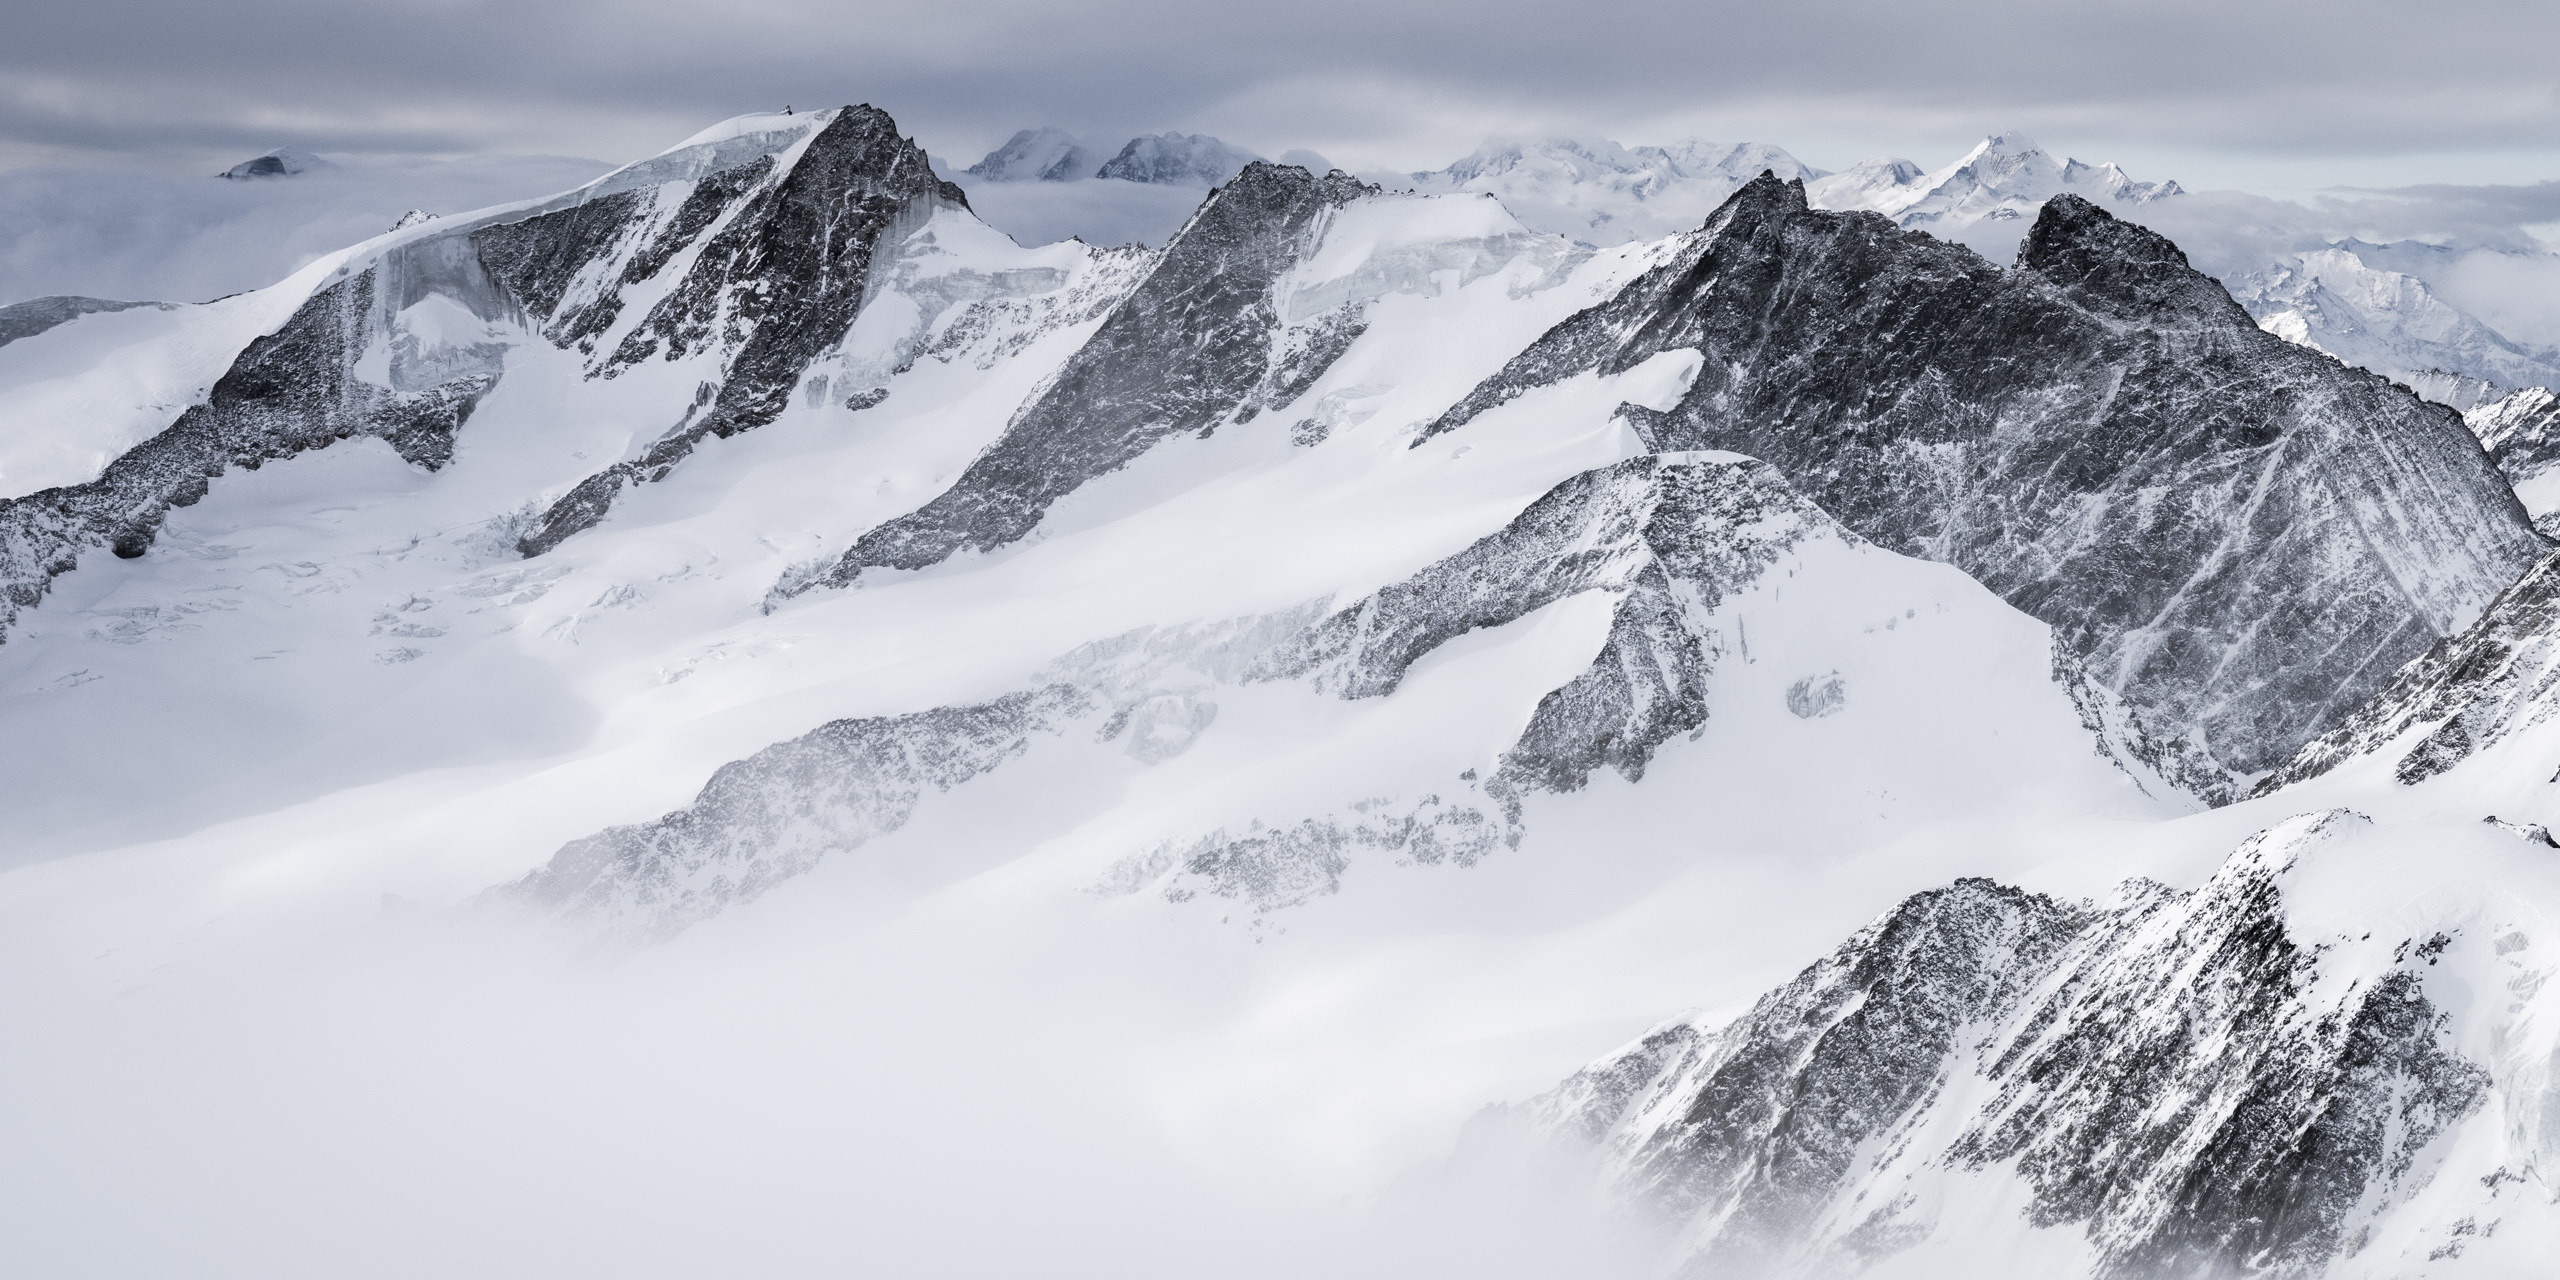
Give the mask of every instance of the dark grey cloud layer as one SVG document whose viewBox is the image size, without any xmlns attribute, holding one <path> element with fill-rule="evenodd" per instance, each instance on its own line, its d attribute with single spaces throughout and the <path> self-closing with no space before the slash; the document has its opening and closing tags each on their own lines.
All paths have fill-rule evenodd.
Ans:
<svg viewBox="0 0 2560 1280">
<path fill-rule="evenodd" d="M 1270 153 L 1305 144 L 1359 165 L 1437 163 L 1491 127 L 1547 122 L 1640 135 L 1704 133 L 1931 153 L 2000 126 L 2147 157 L 2213 153 L 2343 157 L 2544 154 L 2560 148 L 2560 96 L 2552 74 L 2560 32 L 2540 0 L 2150 0 L 2106 4 L 2059 0 L 1825 0 L 1761 3 L 1313 0 L 1285 6 L 1145 0 L 867 0 L 858 3 L 539 0 L 237 0 L 100 0 L 74 5 L 19 5 L 0 44 L 0 158 L 113 156 L 193 164 L 282 143 L 335 152 L 548 151 L 628 160 L 715 118 L 785 103 L 877 102 L 940 151 L 981 151 L 1024 123 L 1051 122 L 1101 136 L 1178 126 L 1216 132 Z"/>
</svg>

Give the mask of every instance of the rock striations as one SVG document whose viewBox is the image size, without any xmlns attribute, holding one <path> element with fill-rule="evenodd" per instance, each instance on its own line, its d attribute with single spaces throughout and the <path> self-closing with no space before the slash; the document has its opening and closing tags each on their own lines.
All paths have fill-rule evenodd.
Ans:
<svg viewBox="0 0 2560 1280">
<path fill-rule="evenodd" d="M 2535 385 L 2471 409 L 2464 417 L 2493 461 L 2512 484 L 2540 530 L 2548 535 L 2560 532 L 2560 452 L 2560 396 L 2547 387 Z"/>
<path fill-rule="evenodd" d="M 1148 766 L 1179 752 L 1145 747 L 1171 725 L 1184 746 L 1214 719 L 1216 688 L 1295 681 L 1331 698 L 1360 699 L 1391 695 L 1414 664 L 1462 635 L 1515 622 L 1567 598 L 1598 592 L 1610 599 L 1610 626 L 1585 668 L 1544 695 L 1486 779 L 1452 781 L 1454 799 L 1386 797 L 1349 818 L 1312 818 L 1250 835 L 1219 832 L 1135 858 L 1120 870 L 1121 891 L 1160 886 L 1178 899 L 1204 892 L 1270 910 L 1333 891 L 1355 847 L 1464 866 L 1518 836 L 1525 794 L 1577 790 L 1603 767 L 1640 781 L 1656 748 L 1709 722 L 1708 678 L 1734 643 L 1717 611 L 1809 538 L 1853 539 L 1760 463 L 1730 454 L 1645 455 L 1570 478 L 1476 544 L 1339 609 L 1238 622 L 1195 637 L 1135 637 L 1071 654 L 1045 673 L 1048 682 L 987 704 L 836 723 L 722 768 L 692 805 L 647 825 L 617 828 L 567 845 L 517 891 L 531 901 L 623 933 L 666 934 L 899 826 L 927 789 L 947 790 L 1083 723 Z M 1209 673 L 1168 684 L 1173 668 Z"/>
<path fill-rule="evenodd" d="M 2328 772 L 2353 759 L 2376 754 L 2395 755 L 2391 775 L 2401 785 L 2412 785 L 2440 774 L 2520 730 L 2540 724 L 2560 710 L 2560 553 L 2554 553 L 2499 596 L 2473 626 L 2432 646 L 2426 654 L 2398 670 L 2383 691 L 2342 724 L 2313 741 L 2257 785 L 2260 795 Z"/>
<path fill-rule="evenodd" d="M 584 480 L 549 509 L 520 545 L 527 556 L 538 555 L 603 518 L 615 497 L 630 485 L 662 478 L 705 438 L 724 438 L 769 423 L 782 412 L 812 362 L 839 343 L 876 283 L 875 266 L 942 201 L 965 207 L 964 193 L 934 176 L 923 149 L 898 135 L 894 121 L 874 108 L 847 108 L 781 164 L 766 158 L 706 177 L 668 214 L 642 219 L 581 208 L 480 232 L 481 253 L 519 294 L 553 303 L 538 313 L 554 342 L 586 344 L 613 325 L 626 290 L 669 275 L 670 287 L 597 369 L 605 377 L 650 358 L 673 360 L 707 347 L 725 353 L 725 366 L 711 393 L 645 452 Z M 573 286 L 602 278 L 612 284 L 573 292 Z"/>
<path fill-rule="evenodd" d="M 2542 552 L 2523 511 L 2452 412 L 2264 332 L 2168 241 L 2067 194 L 2046 204 L 2011 271 L 1870 214 L 1811 211 L 1799 186 L 1765 176 L 1739 192 L 1673 257 L 1608 300 L 1558 325 L 1425 432 L 1447 432 L 1522 392 L 1591 371 L 1618 373 L 1666 350 L 1698 349 L 1705 367 L 1668 412 L 1626 411 L 1654 448 L 1723 448 L 1762 458 L 1852 530 L 1895 550 L 1953 563 L 2060 632 L 2097 680 L 2129 703 L 2152 739 L 2240 779 L 2272 768 L 2377 692 L 2394 668 L 2467 623 Z"/>
<path fill-rule="evenodd" d="M 1706 683 L 1723 644 L 1709 616 L 1804 538 L 1848 535 L 1764 465 L 1732 454 L 1650 455 L 1574 477 L 1540 498 L 1499 532 L 1341 610 L 1262 658 L 1253 673 L 1260 679 L 1307 679 L 1324 691 L 1349 699 L 1389 695 L 1416 661 L 1463 633 L 1511 623 L 1566 597 L 1602 590 L 1616 598 L 1607 639 L 1588 669 L 1546 695 L 1516 742 L 1504 752 L 1488 789 L 1500 798 L 1525 789 L 1573 791 L 1602 766 L 1639 781 L 1656 746 L 1707 721 Z"/>
<path fill-rule="evenodd" d="M 1203 432 L 1293 399 L 1327 369 L 1361 330 L 1356 307 L 1288 324 L 1274 286 L 1313 246 L 1320 217 L 1374 190 L 1338 173 L 1319 177 L 1299 168 L 1256 162 L 1210 196 L 1137 287 L 1058 374 L 950 488 L 919 509 L 869 531 L 820 582 L 842 586 L 870 568 L 922 569 L 963 551 L 987 551 L 1025 537 L 1054 502 L 1089 481 L 1127 465 L 1162 439 Z"/>
<path fill-rule="evenodd" d="M 2495 965 L 2527 940 L 2462 939 L 2425 925 L 2411 935 L 2316 936 L 2286 903 L 2298 861 L 2323 859 L 2370 824 L 2334 810 L 2291 820 L 2250 840 L 2203 886 L 2185 894 L 2137 881 L 2111 906 L 2074 905 L 1977 879 L 1913 896 L 1729 1024 L 1674 1022 L 1526 1106 L 1535 1129 L 1599 1147 L 1607 1179 L 1681 1224 L 1688 1274 L 1855 1274 L 1935 1238 L 1959 1249 L 1969 1228 L 1934 1217 L 1957 1185 L 2009 1177 L 2023 1182 L 2023 1224 L 2067 1232 L 2093 1277 L 2313 1277 L 2366 1248 L 2430 1180 L 2446 1153 L 2437 1140 L 2483 1106 L 2492 1076 L 2453 1047 L 2452 1012 L 2436 1005 L 2429 972 L 2446 956 Z"/>
</svg>

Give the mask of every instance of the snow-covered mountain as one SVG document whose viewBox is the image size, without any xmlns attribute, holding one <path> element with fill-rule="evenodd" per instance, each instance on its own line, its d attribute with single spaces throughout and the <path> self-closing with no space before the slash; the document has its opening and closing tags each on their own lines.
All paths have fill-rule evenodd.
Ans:
<svg viewBox="0 0 2560 1280">
<path fill-rule="evenodd" d="M 1874 210 L 1904 227 L 1953 232 L 1982 223 L 2017 223 L 2023 226 L 2046 201 L 2065 192 L 2106 204 L 2137 205 L 2183 194 L 2175 181 L 2135 182 L 2113 163 L 2092 166 L 2074 159 L 2057 160 L 2021 133 L 2005 132 L 1987 137 L 1954 163 L 1936 171 L 1923 171 L 1909 161 L 1889 158 L 1868 160 L 1844 172 L 1807 182 L 1807 198 L 1819 208 Z"/>
<path fill-rule="evenodd" d="M 2527 349 L 2438 297 L 2420 278 L 2368 265 L 2367 256 L 2383 257 L 2382 248 L 2350 241 L 2334 248 L 2309 252 L 2228 282 L 2234 296 L 2271 332 L 2412 386 L 2428 397 L 2466 411 L 2518 388 L 2560 384 L 2560 351 Z"/>
<path fill-rule="evenodd" d="M 316 155 L 291 147 L 281 147 L 232 166 L 216 176 L 236 180 L 288 177 L 333 167 L 329 162 Z"/>
<path fill-rule="evenodd" d="M 1210 136 L 1169 131 L 1155 135 L 1143 135 L 1131 139 L 1095 171 L 1095 177 L 1159 185 L 1213 187 L 1224 183 L 1260 157 Z"/>
<path fill-rule="evenodd" d="M 1215 182 L 1161 248 L 1021 245 L 979 219 L 977 192 L 1142 185 L 1039 181 L 1059 140 L 1030 134 L 964 191 L 874 107 L 735 119 L 569 192 L 403 224 L 258 291 L 192 307 L 42 299 L 0 347 L 0 1010 L 11 1249 L 42 1273 L 352 1275 L 431 1204 L 403 1266 L 486 1272 L 490 1240 L 528 1242 L 501 1270 L 692 1274 L 858 1256 L 888 1269 L 1192 1274 L 1251 1239 L 1275 1274 L 1359 1274 L 1491 1248 L 1484 1275 L 1738 1266 L 1887 1275 L 1957 1259 L 1981 1274 L 2507 1274 L 2560 1232 L 2540 1171 L 2550 1052 L 2536 940 L 2549 909 L 2551 549 L 2531 523 L 2549 396 L 2455 413 L 2265 330 L 2098 175 L 2046 175 L 2019 150 L 1978 153 L 1900 211 L 2024 209 L 2010 267 L 1866 209 L 1820 209 L 1768 149 L 1514 147 L 1427 191 L 1256 161 Z M 1468 1150 L 1524 1144 L 1545 1182 L 1353 1230 L 1339 1208 L 1437 1158 L 1483 1102 Z M 1737 183 L 1674 234 L 1620 240 L 1530 226 L 1502 192 L 1621 188 L 1663 208 Z M 1587 1186 L 1609 1197 L 1596 1230 L 1565 1212 Z M 1926 176 L 1877 165 L 1857 189 L 1913 188 Z"/>
<path fill-rule="evenodd" d="M 2560 513 L 2560 474 L 2553 465 L 2560 462 L 2560 397 L 2548 387 L 2537 386 L 2518 391 L 2472 409 L 2464 418 L 2502 472 L 2515 487 L 2519 498 L 2545 535 L 2554 533 L 2552 522 Z"/>
<path fill-rule="evenodd" d="M 1000 182 L 1035 181 L 1062 182 L 1091 178 L 1102 159 L 1074 136 L 1052 126 L 1018 131 L 1009 141 L 963 171 L 969 176 Z"/>
<path fill-rule="evenodd" d="M 1787 179 L 1819 177 L 1778 147 L 1756 143 L 1727 144 L 1690 140 L 1666 146 L 1627 147 L 1599 138 L 1550 137 L 1534 139 L 1496 139 L 1442 170 L 1393 176 L 1391 183 L 1425 193 L 1481 193 L 1494 195 L 1529 227 L 1605 247 L 1693 230 L 1740 185 L 1765 170 Z"/>
</svg>

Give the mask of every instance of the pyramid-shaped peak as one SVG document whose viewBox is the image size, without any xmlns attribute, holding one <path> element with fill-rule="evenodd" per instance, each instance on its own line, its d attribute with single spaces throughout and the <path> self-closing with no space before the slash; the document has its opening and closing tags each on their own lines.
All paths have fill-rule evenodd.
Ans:
<svg viewBox="0 0 2560 1280">
<path fill-rule="evenodd" d="M 2035 140 L 2015 130 L 1995 133 L 1983 139 L 1967 156 L 1967 160 L 1988 157 L 2016 157 L 2042 154 L 2043 150 Z"/>
</svg>

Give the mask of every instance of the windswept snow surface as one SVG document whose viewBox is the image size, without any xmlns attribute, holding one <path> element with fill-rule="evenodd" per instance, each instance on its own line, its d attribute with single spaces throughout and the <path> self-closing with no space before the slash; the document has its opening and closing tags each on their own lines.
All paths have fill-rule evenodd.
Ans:
<svg viewBox="0 0 2560 1280">
<path fill-rule="evenodd" d="M 2517 740 L 2429 787 L 2393 790 L 2349 769 L 2210 813 L 2132 760 L 2122 708 L 2063 660 L 2054 633 L 1960 572 L 1865 542 L 1753 458 L 1649 450 L 1631 421 L 1678 406 L 1709 366 L 1695 348 L 1554 378 L 1425 440 L 1422 431 L 1556 326 L 1675 259 L 1683 240 L 1576 246 L 1479 195 L 1402 195 L 1260 165 L 1226 191 L 1272 195 L 1268 217 L 1196 218 L 1169 250 L 1020 245 L 918 178 L 884 117 L 857 141 L 889 172 L 835 173 L 869 253 L 843 328 L 758 365 L 742 355 L 809 282 L 755 273 L 794 243 L 790 186 L 863 116 L 744 117 L 570 193 L 406 227 L 223 306 L 93 315 L 0 350 L 1 395 L 115 408 L 18 457 L 68 476 L 183 411 L 228 358 L 359 278 L 419 284 L 344 320 L 348 385 L 477 387 L 442 441 L 372 427 L 225 468 L 145 539 L 81 551 L 0 640 L 0 1229 L 15 1268 L 41 1276 L 932 1274 L 1644 1276 L 1681 1255 L 1679 1239 L 1573 1167 L 1456 1137 L 1483 1103 L 1532 1097 L 1679 1009 L 1740 1009 L 1909 895 L 1970 875 L 2076 898 L 2140 873 L 2195 887 L 2249 831 L 2371 789 L 2380 853 L 2299 891 L 2307 939 L 2397 911 L 2422 925 L 2489 894 L 2502 922 L 2550 899 L 2485 845 L 2478 811 L 2555 822 Z M 1104 330 L 1177 346 L 1214 332 L 1244 397 L 1083 472 L 1016 537 L 822 586 L 862 537 L 948 493 L 1054 397 Z M 688 429 L 732 387 L 777 410 L 621 487 L 591 523 L 541 547 L 525 540 L 567 493 Z M 1945 1189 L 1940 1221 L 1978 1224 L 1987 1256 L 2085 1256 L 2022 1224 L 2015 1187 L 1995 1179 Z M 2465 893 L 2394 897 L 2386 871 L 2447 830 L 2468 843 L 2432 873 Z M 1191 318 L 1192 265 L 1257 263 L 1234 313 Z M 2541 1041 L 2463 1024 L 2458 1039 L 2526 1079 Z M 2483 1258 L 2521 1257 L 2547 1219 L 2518 1212 Z M 2465 1149 L 2442 1203 L 2459 1210 L 2484 1164 Z M 2455 1016 L 2499 1006 L 2483 959 Z"/>
</svg>

